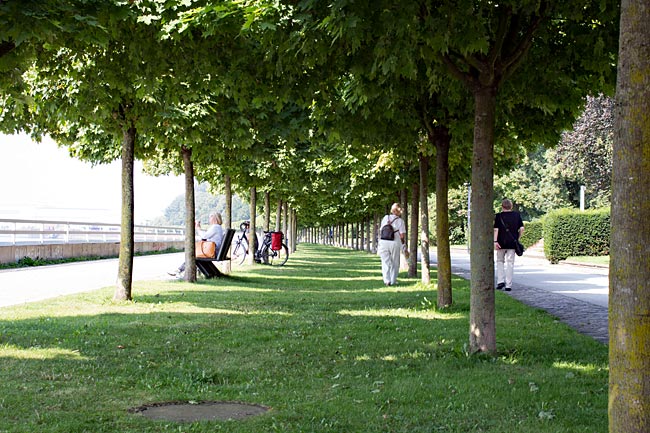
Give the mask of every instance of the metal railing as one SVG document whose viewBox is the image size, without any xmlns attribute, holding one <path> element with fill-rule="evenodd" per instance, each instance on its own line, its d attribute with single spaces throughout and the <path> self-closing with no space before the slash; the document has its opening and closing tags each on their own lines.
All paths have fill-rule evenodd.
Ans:
<svg viewBox="0 0 650 433">
<path fill-rule="evenodd" d="M 0 219 L 0 245 L 16 245 L 86 243 L 112 243 L 120 241 L 120 224 L 85 222 L 59 221 Z M 171 226 L 157 226 L 135 225 L 135 242 L 182 241 L 184 237 L 184 228 Z"/>
</svg>

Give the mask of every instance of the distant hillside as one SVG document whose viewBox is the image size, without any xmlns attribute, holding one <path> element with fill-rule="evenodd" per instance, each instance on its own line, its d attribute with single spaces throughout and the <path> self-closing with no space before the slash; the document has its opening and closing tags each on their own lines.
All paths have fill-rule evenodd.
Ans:
<svg viewBox="0 0 650 433">
<path fill-rule="evenodd" d="M 201 221 L 204 226 L 207 226 L 209 213 L 215 210 L 223 215 L 225 212 L 225 197 L 223 194 L 215 195 L 208 193 L 206 184 L 200 184 L 195 191 L 195 217 L 197 221 Z M 154 225 L 166 225 L 181 226 L 185 224 L 185 199 L 184 195 L 178 195 L 164 211 L 164 215 L 154 221 Z M 238 221 L 250 219 L 249 202 L 243 201 L 239 196 L 234 195 L 232 206 L 232 221 Z"/>
</svg>

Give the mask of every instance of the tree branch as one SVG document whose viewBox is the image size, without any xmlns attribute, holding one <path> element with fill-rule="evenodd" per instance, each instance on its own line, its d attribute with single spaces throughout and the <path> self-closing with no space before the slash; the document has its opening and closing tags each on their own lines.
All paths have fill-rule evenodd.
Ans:
<svg viewBox="0 0 650 433">
<path fill-rule="evenodd" d="M 0 42 L 0 58 L 4 56 L 9 53 L 16 48 L 15 43 L 12 41 L 4 41 Z"/>
<path fill-rule="evenodd" d="M 509 56 L 505 58 L 501 66 L 501 71 L 503 76 L 506 77 L 511 75 L 521 63 L 525 55 L 529 50 L 533 40 L 534 35 L 542 23 L 547 17 L 547 13 L 550 8 L 548 1 L 544 1 L 540 4 L 539 14 L 535 16 L 527 28 L 525 34 Z M 519 29 L 512 29 L 513 32 Z"/>
<path fill-rule="evenodd" d="M 447 67 L 449 72 L 455 77 L 459 80 L 464 83 L 469 87 L 472 88 L 477 84 L 470 74 L 463 72 L 454 62 L 451 58 L 449 54 L 442 54 L 441 58 L 443 62 Z M 467 62 L 469 60 L 465 58 L 458 55 L 459 60 Z"/>
<path fill-rule="evenodd" d="M 428 113 L 426 107 L 426 105 L 423 101 L 420 105 L 419 100 L 415 105 L 416 110 L 419 116 L 423 126 L 427 132 L 428 136 L 431 138 L 434 134 L 434 130 L 431 124 L 428 119 Z"/>
<path fill-rule="evenodd" d="M 491 69 L 494 69 L 496 61 L 502 53 L 504 44 L 508 35 L 510 34 L 509 27 L 512 15 L 512 7 L 506 7 L 504 13 L 500 14 L 498 31 L 495 37 L 495 43 L 490 50 L 487 57 L 487 61 Z"/>
</svg>

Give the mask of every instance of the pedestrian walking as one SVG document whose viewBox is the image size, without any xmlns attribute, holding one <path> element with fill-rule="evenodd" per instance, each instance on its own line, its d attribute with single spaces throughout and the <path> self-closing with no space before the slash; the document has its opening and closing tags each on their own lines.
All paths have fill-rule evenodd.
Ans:
<svg viewBox="0 0 650 433">
<path fill-rule="evenodd" d="M 502 208 L 501 212 L 496 214 L 494 224 L 494 246 L 496 250 L 497 290 L 511 291 L 514 270 L 515 252 L 516 243 L 524 231 L 523 221 L 519 212 L 513 211 L 513 202 L 507 198 L 502 201 Z"/>
<path fill-rule="evenodd" d="M 389 286 L 397 284 L 397 279 L 400 267 L 400 250 L 406 252 L 406 247 L 404 240 L 406 231 L 404 221 L 401 219 L 402 209 L 399 203 L 394 203 L 391 208 L 391 212 L 383 217 L 380 226 L 380 236 L 377 253 L 381 259 L 383 280 L 385 285 Z"/>
</svg>

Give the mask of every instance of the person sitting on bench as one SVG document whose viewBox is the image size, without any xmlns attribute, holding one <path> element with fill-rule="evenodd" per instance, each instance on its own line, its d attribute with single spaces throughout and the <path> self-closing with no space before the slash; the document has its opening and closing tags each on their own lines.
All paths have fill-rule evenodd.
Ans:
<svg viewBox="0 0 650 433">
<path fill-rule="evenodd" d="M 205 277 L 211 279 L 226 276 L 226 274 L 222 273 L 214 264 L 213 262 L 220 262 L 229 260 L 228 255 L 232 242 L 235 233 L 235 229 L 226 229 L 223 240 L 219 249 L 214 258 L 196 258 L 196 262 L 197 270 L 201 272 Z"/>
<path fill-rule="evenodd" d="M 215 243 L 215 251 L 219 251 L 223 240 L 224 234 L 222 226 L 222 218 L 221 214 L 217 212 L 214 212 L 209 214 L 209 221 L 210 227 L 205 231 L 202 230 L 200 221 L 197 221 L 195 225 L 198 231 L 199 238 L 205 240 L 210 241 Z M 181 277 L 183 274 L 186 266 L 184 262 L 177 270 L 168 273 L 169 275 Z"/>
</svg>

